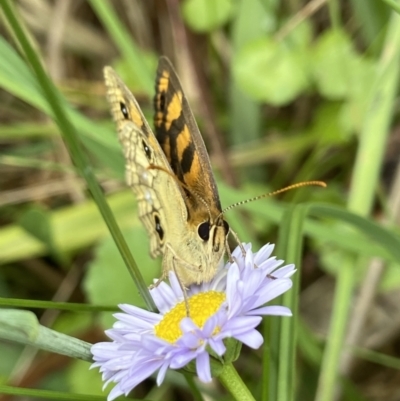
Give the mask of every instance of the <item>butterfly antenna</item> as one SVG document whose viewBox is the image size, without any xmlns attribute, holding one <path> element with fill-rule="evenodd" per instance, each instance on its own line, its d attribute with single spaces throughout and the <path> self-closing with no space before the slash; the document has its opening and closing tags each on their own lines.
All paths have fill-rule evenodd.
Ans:
<svg viewBox="0 0 400 401">
<path fill-rule="evenodd" d="M 181 184 L 181 183 L 175 175 L 166 169 L 160 166 L 154 165 L 155 164 L 151 164 L 146 168 L 149 170 L 159 170 L 164 172 L 173 178 L 177 183 Z"/>
<path fill-rule="evenodd" d="M 258 200 L 263 198 L 277 195 L 286 192 L 290 190 L 307 186 L 315 186 L 326 187 L 327 185 L 325 182 L 321 181 L 304 181 L 306 182 L 302 182 L 290 185 L 281 189 L 268 193 L 262 194 L 249 199 L 237 202 L 223 209 L 219 216 L 223 215 L 226 212 L 238 206 Z"/>
<path fill-rule="evenodd" d="M 207 203 L 201 195 L 196 192 L 194 194 L 192 190 L 192 194 L 194 195 L 203 203 L 207 210 L 209 215 L 210 221 L 210 223 L 212 219 L 211 216 L 211 212 L 209 207 Z"/>
</svg>

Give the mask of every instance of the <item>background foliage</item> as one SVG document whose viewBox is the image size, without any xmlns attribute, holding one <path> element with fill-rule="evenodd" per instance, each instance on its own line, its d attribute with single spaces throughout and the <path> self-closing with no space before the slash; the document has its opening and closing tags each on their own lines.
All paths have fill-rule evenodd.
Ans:
<svg viewBox="0 0 400 401">
<path fill-rule="evenodd" d="M 151 122 L 154 72 L 159 54 L 168 55 L 177 69 L 209 150 L 223 206 L 303 180 L 325 180 L 327 189 L 309 187 L 246 205 L 228 212 L 226 217 L 243 242 L 252 242 L 254 251 L 265 242 L 278 242 L 277 257 L 298 262 L 297 286 L 286 301 L 294 310 L 295 318 L 265 322 L 266 346 L 257 352 L 245 350 L 235 365 L 257 400 L 399 400 L 400 281 L 399 180 L 398 82 L 400 61 L 400 20 L 394 8 L 378 0 L 359 1 L 235 0 L 71 1 L 20 0 L 10 3 L 35 51 L 60 91 L 57 100 L 77 131 L 88 159 L 86 167 L 93 168 L 147 284 L 159 274 L 159 262 L 148 257 L 146 235 L 137 218 L 134 197 L 124 184 L 122 155 L 106 103 L 101 69 L 106 65 L 114 66 L 131 89 Z M 60 135 L 64 128 L 46 99 L 45 93 L 4 12 L 0 27 L 0 149 L 0 305 L 15 306 L 15 300 L 27 300 L 43 324 L 94 343 L 104 338 L 103 328 L 112 324 L 111 313 L 88 313 L 85 303 L 96 304 L 101 309 L 125 301 L 145 306 L 83 181 L 71 163 Z M 103 395 L 98 371 L 88 371 L 88 364 L 0 341 L 0 392 L 23 394 L 12 386 L 61 391 L 80 394 Z M 178 373 L 172 374 L 160 389 L 149 379 L 135 390 L 134 397 L 150 399 L 193 399 L 187 384 Z M 38 309 L 35 300 L 82 303 L 81 313 Z M 230 399 L 217 383 L 199 388 L 211 399 Z M 41 393 L 42 398 L 57 399 L 55 393 Z"/>
</svg>

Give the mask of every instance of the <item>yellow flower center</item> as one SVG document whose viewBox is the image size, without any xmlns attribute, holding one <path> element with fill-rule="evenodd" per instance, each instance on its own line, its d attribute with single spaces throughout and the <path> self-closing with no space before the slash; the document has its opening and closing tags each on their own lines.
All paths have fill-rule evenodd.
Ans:
<svg viewBox="0 0 400 401">
<path fill-rule="evenodd" d="M 225 294 L 217 291 L 210 291 L 203 293 L 199 293 L 194 295 L 188 299 L 190 317 L 199 328 L 202 328 L 209 317 L 216 313 L 225 299 Z M 155 334 L 166 341 L 172 343 L 176 342 L 183 334 L 179 326 L 181 320 L 187 316 L 185 303 L 183 300 L 163 316 L 165 317 L 155 326 Z"/>
</svg>

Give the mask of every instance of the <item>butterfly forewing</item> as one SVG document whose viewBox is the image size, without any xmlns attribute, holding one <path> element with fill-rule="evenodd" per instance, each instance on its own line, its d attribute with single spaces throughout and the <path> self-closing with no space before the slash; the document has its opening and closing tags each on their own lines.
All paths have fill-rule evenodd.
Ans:
<svg viewBox="0 0 400 401">
<path fill-rule="evenodd" d="M 192 198 L 195 202 L 196 195 L 203 199 L 212 213 L 218 215 L 221 211 L 219 196 L 205 145 L 177 75 L 169 60 L 165 57 L 161 57 L 158 64 L 156 84 L 156 94 L 154 100 L 155 113 L 154 122 L 156 136 L 174 172 L 180 181 L 186 186 L 192 194 Z"/>
<path fill-rule="evenodd" d="M 168 201 L 165 196 L 167 187 L 171 198 L 176 199 L 177 208 L 181 210 L 181 214 L 173 217 L 178 224 L 182 224 L 186 221 L 187 215 L 182 193 L 176 182 L 170 180 L 163 184 L 165 177 L 160 176 L 160 171 L 154 168 L 154 166 L 164 169 L 165 173 L 173 174 L 165 157 L 156 139 L 142 113 L 135 99 L 129 90 L 111 67 L 105 67 L 104 73 L 107 90 L 107 97 L 111 107 L 111 113 L 117 125 L 118 136 L 123 148 L 126 163 L 125 167 L 126 181 L 136 195 L 138 202 L 139 216 L 149 234 L 151 242 L 151 255 L 155 257 L 163 253 L 165 244 L 168 239 L 166 226 L 171 225 L 171 216 L 165 213 L 165 205 Z"/>
</svg>

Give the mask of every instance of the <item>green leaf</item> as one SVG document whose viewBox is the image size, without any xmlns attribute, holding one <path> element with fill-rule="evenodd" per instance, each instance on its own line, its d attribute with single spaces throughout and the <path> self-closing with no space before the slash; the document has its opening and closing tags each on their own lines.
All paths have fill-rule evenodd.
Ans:
<svg viewBox="0 0 400 401">
<path fill-rule="evenodd" d="M 319 92 L 324 96 L 332 100 L 336 100 L 346 98 L 349 94 L 349 90 L 352 78 L 356 75 L 352 70 L 356 65 L 354 62 L 356 55 L 353 49 L 352 43 L 344 31 L 338 29 L 334 30 L 332 29 L 323 34 L 315 45 L 311 59 L 313 73 Z"/>
<path fill-rule="evenodd" d="M 315 108 L 312 124 L 310 128 L 311 133 L 319 139 L 319 143 L 327 146 L 330 145 L 342 145 L 350 136 L 350 131 L 345 129 L 340 122 L 339 115 L 340 117 L 343 107 L 343 103 L 339 102 L 322 102 Z"/>
<path fill-rule="evenodd" d="M 377 76 L 377 69 L 375 64 L 370 60 L 365 58 L 355 57 L 351 62 L 352 67 L 350 71 L 351 75 L 351 79 L 349 83 L 349 87 L 348 100 L 343 107 L 340 116 L 340 125 L 347 131 L 360 132 L 366 119 L 366 114 L 368 110 L 369 101 L 375 80 Z"/>
<path fill-rule="evenodd" d="M 104 391 L 102 390 L 103 384 L 101 377 L 99 373 L 98 369 L 89 369 L 88 363 L 80 360 L 74 360 L 68 370 L 68 374 L 67 378 L 70 386 L 70 390 L 79 394 L 86 394 L 97 395 L 101 396 L 106 397 L 111 390 L 113 386 L 108 386 Z"/>
<path fill-rule="evenodd" d="M 27 210 L 19 217 L 18 221 L 21 226 L 32 235 L 49 246 L 50 248 L 53 244 L 52 231 L 48 212 L 41 208 L 36 206 L 31 208 Z"/>
<path fill-rule="evenodd" d="M 68 262 L 62 253 L 60 253 L 54 242 L 54 237 L 51 222 L 51 216 L 49 212 L 42 208 L 35 206 L 27 210 L 19 217 L 18 222 L 25 230 L 36 238 L 40 241 L 44 243 L 56 260 L 65 266 Z"/>
<path fill-rule="evenodd" d="M 309 83 L 307 61 L 307 53 L 304 51 L 298 51 L 290 46 L 287 42 L 283 41 L 277 42 L 268 38 L 263 38 L 252 42 L 241 49 L 234 58 L 233 63 L 233 73 L 238 85 L 247 95 L 256 100 L 263 101 L 275 105 L 283 105 L 289 103 L 308 87 Z"/>
<path fill-rule="evenodd" d="M 127 303 L 144 307 L 144 303 L 142 298 L 136 289 L 133 281 L 114 243 L 110 237 L 101 242 L 96 251 L 95 257 L 90 263 L 88 267 L 88 272 L 84 281 L 84 287 L 89 300 L 92 304 L 115 305 L 119 303 Z M 155 260 L 150 257 L 149 252 L 149 240 L 142 227 L 135 227 L 130 230 L 124 232 L 124 237 L 129 245 L 129 247 L 137 262 L 145 282 L 149 286 L 154 278 L 158 278 L 161 274 L 160 260 Z M 110 317 L 110 314 L 104 314 L 103 323 L 105 327 L 110 327 L 116 319 Z"/>
<path fill-rule="evenodd" d="M 216 1 L 212 0 L 186 0 L 182 5 L 182 13 L 185 21 L 195 32 L 209 32 L 226 24 L 233 14 L 234 10 L 234 2 L 231 0 L 220 0 Z"/>
</svg>

